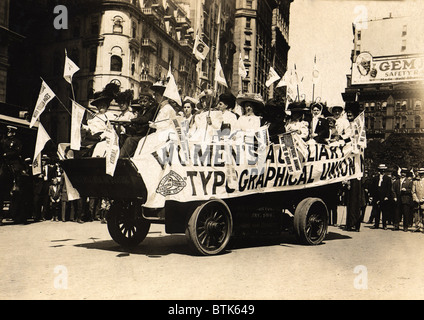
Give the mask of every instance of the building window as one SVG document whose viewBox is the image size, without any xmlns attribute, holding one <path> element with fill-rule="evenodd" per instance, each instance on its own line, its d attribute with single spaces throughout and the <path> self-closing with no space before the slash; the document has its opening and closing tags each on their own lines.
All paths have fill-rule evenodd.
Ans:
<svg viewBox="0 0 424 320">
<path fill-rule="evenodd" d="M 401 121 L 401 128 L 404 129 L 406 128 L 407 117 L 406 116 L 402 116 Z"/>
<path fill-rule="evenodd" d="M 249 8 L 253 8 L 253 0 L 246 0 L 246 7 Z"/>
<path fill-rule="evenodd" d="M 116 55 L 112 55 L 111 58 L 110 70 L 113 71 L 121 72 L 122 70 L 122 58 Z"/>
<path fill-rule="evenodd" d="M 381 105 L 381 111 L 385 112 L 387 109 L 387 101 L 384 101 Z"/>
<path fill-rule="evenodd" d="M 407 25 L 403 25 L 402 34 L 402 36 L 406 36 L 407 34 Z"/>
<path fill-rule="evenodd" d="M 122 17 L 118 16 L 115 16 L 113 20 L 113 33 L 123 34 L 123 21 Z"/>
<path fill-rule="evenodd" d="M 421 100 L 416 100 L 415 103 L 415 110 L 420 111 L 421 111 L 422 105 L 422 104 Z"/>
<path fill-rule="evenodd" d="M 419 116 L 415 116 L 415 120 L 414 118 L 415 124 L 415 128 L 418 129 L 421 127 L 421 117 Z"/>
<path fill-rule="evenodd" d="M 405 100 L 402 101 L 401 109 L 402 111 L 406 111 L 407 109 L 407 101 Z"/>
<path fill-rule="evenodd" d="M 244 60 L 250 61 L 250 49 L 245 49 L 244 52 Z"/>
<path fill-rule="evenodd" d="M 371 102 L 370 105 L 370 110 L 371 112 L 375 111 L 375 102 Z"/>
<path fill-rule="evenodd" d="M 134 20 L 132 23 L 132 38 L 136 38 L 137 34 L 137 24 Z"/>
<path fill-rule="evenodd" d="M 250 17 L 246 17 L 246 28 L 249 29 L 251 28 L 251 18 Z"/>
<path fill-rule="evenodd" d="M 402 40 L 402 44 L 401 51 L 406 51 L 406 40 L 404 40 L 406 39 Z"/>
<path fill-rule="evenodd" d="M 157 43 L 157 57 L 161 59 L 162 57 L 162 50 L 163 48 L 162 43 L 163 42 L 159 41 Z"/>
<path fill-rule="evenodd" d="M 382 119 L 381 123 L 382 125 L 382 129 L 386 129 L 386 117 L 383 116 Z"/>
<path fill-rule="evenodd" d="M 357 40 L 360 41 L 361 39 L 361 33 L 360 29 L 357 33 Z"/>
<path fill-rule="evenodd" d="M 369 103 L 368 102 L 364 104 L 364 109 L 365 111 L 369 111 Z"/>
<path fill-rule="evenodd" d="M 400 127 L 400 121 L 401 123 L 400 117 L 396 117 L 395 120 L 395 129 L 399 129 Z"/>
<path fill-rule="evenodd" d="M 170 64 L 173 68 L 174 66 L 174 54 L 173 50 L 169 49 L 168 52 L 168 64 Z"/>
<path fill-rule="evenodd" d="M 249 34 L 244 35 L 246 36 L 245 39 L 245 45 L 247 46 L 251 46 L 252 44 L 251 39 L 251 35 Z"/>
<path fill-rule="evenodd" d="M 400 101 L 396 101 L 395 106 L 395 111 L 400 111 L 401 109 L 401 105 Z"/>
</svg>

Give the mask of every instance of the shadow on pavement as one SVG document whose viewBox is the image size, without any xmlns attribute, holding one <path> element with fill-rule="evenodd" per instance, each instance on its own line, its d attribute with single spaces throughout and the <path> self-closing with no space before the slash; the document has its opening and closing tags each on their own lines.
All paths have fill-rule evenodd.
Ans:
<svg viewBox="0 0 424 320">
<path fill-rule="evenodd" d="M 112 240 L 94 241 L 90 243 L 86 243 L 75 245 L 76 247 L 80 247 L 88 249 L 103 250 L 117 252 L 117 257 L 123 257 L 131 255 L 129 254 L 140 255 L 144 255 L 153 258 L 159 258 L 159 257 L 171 254 L 176 254 L 193 255 L 189 248 L 187 242 L 185 235 L 166 235 L 159 237 L 148 237 L 140 244 L 134 248 L 129 249 L 122 247 Z"/>
<path fill-rule="evenodd" d="M 97 241 L 93 237 L 92 242 L 79 244 L 74 246 L 88 249 L 101 250 L 116 252 L 118 258 L 125 257 L 132 255 L 143 255 L 152 258 L 159 258 L 171 254 L 177 254 L 193 256 L 195 255 L 189 246 L 186 236 L 182 234 L 171 234 L 173 235 L 155 236 L 149 236 L 140 244 L 134 248 L 129 249 L 122 247 L 112 240 L 107 240 Z M 302 246 L 297 240 L 294 234 L 286 232 L 280 235 L 270 236 L 254 236 L 239 238 L 241 237 L 232 238 L 228 246 L 226 251 L 220 254 L 227 254 L 234 250 L 263 247 L 276 246 L 280 246 L 290 248 Z M 352 237 L 334 232 L 329 232 L 326 236 L 323 244 L 328 241 L 350 239 Z"/>
</svg>

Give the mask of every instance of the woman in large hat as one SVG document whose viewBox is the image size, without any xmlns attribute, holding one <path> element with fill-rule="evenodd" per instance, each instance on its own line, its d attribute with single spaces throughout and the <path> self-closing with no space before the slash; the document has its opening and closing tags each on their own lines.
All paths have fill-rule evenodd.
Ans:
<svg viewBox="0 0 424 320">
<path fill-rule="evenodd" d="M 237 96 L 237 102 L 241 107 L 243 111 L 243 115 L 240 116 L 238 120 L 238 126 L 240 130 L 248 131 L 250 130 L 257 131 L 261 127 L 262 123 L 262 119 L 260 115 L 262 114 L 265 104 L 260 94 L 243 93 Z"/>
<path fill-rule="evenodd" d="M 327 143 L 327 139 L 329 138 L 330 134 L 329 122 L 322 114 L 324 106 L 318 102 L 311 105 L 311 111 L 312 117 L 309 128 L 310 130 L 310 139 L 315 141 L 316 143 L 325 144 Z"/>
<path fill-rule="evenodd" d="M 296 134 L 300 138 L 306 141 L 309 135 L 309 126 L 308 122 L 304 120 L 304 115 L 308 110 L 304 101 L 300 102 L 294 102 L 290 103 L 288 107 L 288 111 L 290 111 L 290 117 L 285 126 L 286 132 L 292 132 Z"/>
</svg>

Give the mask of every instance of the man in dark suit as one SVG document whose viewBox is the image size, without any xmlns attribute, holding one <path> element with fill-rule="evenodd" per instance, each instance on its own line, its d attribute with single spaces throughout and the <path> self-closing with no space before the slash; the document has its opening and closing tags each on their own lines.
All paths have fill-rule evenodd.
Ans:
<svg viewBox="0 0 424 320">
<path fill-rule="evenodd" d="M 311 105 L 312 120 L 309 125 L 310 133 L 310 138 L 315 140 L 317 143 L 326 144 L 328 139 L 330 135 L 329 121 L 322 116 L 323 106 L 319 103 L 315 103 Z"/>
<path fill-rule="evenodd" d="M 401 168 L 401 176 L 393 183 L 393 187 L 394 199 L 396 205 L 394 221 L 394 230 L 399 230 L 399 223 L 403 217 L 403 230 L 408 232 L 408 228 L 412 226 L 412 203 L 413 205 L 412 190 L 413 182 L 411 178 L 407 177 L 408 171 L 406 168 Z"/>
<path fill-rule="evenodd" d="M 386 175 L 387 168 L 384 164 L 380 164 L 378 168 L 379 174 L 372 179 L 371 186 L 371 194 L 373 198 L 373 210 L 375 213 L 375 218 L 374 229 L 378 229 L 380 221 L 380 216 L 382 216 L 382 221 L 383 229 L 387 230 L 387 222 L 389 218 L 389 205 L 392 194 L 392 182 L 390 177 Z"/>
</svg>

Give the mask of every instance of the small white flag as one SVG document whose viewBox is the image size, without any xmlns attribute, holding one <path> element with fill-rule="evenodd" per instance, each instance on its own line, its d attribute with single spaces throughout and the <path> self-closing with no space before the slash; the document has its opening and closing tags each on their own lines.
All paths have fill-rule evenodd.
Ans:
<svg viewBox="0 0 424 320">
<path fill-rule="evenodd" d="M 198 60 L 205 60 L 210 50 L 210 49 L 206 44 L 206 43 L 201 40 L 199 36 L 200 35 L 196 35 L 195 41 L 193 49 L 193 53 Z"/>
<path fill-rule="evenodd" d="M 216 82 L 228 88 L 228 87 L 223 70 L 221 64 L 219 60 L 219 58 L 218 57 L 216 61 L 215 76 L 215 82 Z"/>
<path fill-rule="evenodd" d="M 80 105 L 76 102 L 72 100 L 72 108 L 71 125 L 71 129 L 70 148 L 73 150 L 80 150 L 81 144 L 81 125 L 83 117 L 85 112 L 85 108 Z"/>
<path fill-rule="evenodd" d="M 278 74 L 273 67 L 270 67 L 268 78 L 268 80 L 266 82 L 266 86 L 269 87 L 275 82 L 281 78 Z"/>
<path fill-rule="evenodd" d="M 120 152 L 119 141 L 119 137 L 114 128 L 110 123 L 108 120 L 106 131 L 105 130 L 106 136 L 106 141 L 107 145 L 106 150 L 106 174 L 107 174 L 113 177 L 115 172 L 116 166 L 119 158 Z"/>
<path fill-rule="evenodd" d="M 81 69 L 70 59 L 68 57 L 65 48 L 65 58 L 64 71 L 63 76 L 66 81 L 71 84 L 72 82 L 72 78 L 75 73 Z"/>
<path fill-rule="evenodd" d="M 63 172 L 63 175 L 65 180 L 65 184 L 66 188 L 67 196 L 68 201 L 72 201 L 75 200 L 80 199 L 80 195 L 78 191 L 73 186 L 65 172 Z"/>
<path fill-rule="evenodd" d="M 42 150 L 44 149 L 46 143 L 51 139 L 50 137 L 40 122 L 38 126 L 38 131 L 37 135 L 35 148 L 33 160 L 33 164 L 32 169 L 33 175 L 41 174 L 42 172 L 41 157 Z"/>
<path fill-rule="evenodd" d="M 241 78 L 245 79 L 247 76 L 247 72 L 244 62 L 242 58 L 242 54 L 240 51 L 239 66 L 239 74 L 241 77 Z"/>
<path fill-rule="evenodd" d="M 169 65 L 169 70 L 167 75 L 168 81 L 163 96 L 173 100 L 180 106 L 182 106 L 181 96 L 180 95 L 178 91 L 178 87 L 177 87 L 174 76 L 172 74 L 171 69 L 171 65 Z"/>
<path fill-rule="evenodd" d="M 32 128 L 32 127 L 45 109 L 46 105 L 55 97 L 54 93 L 48 85 L 42 79 L 42 83 L 38 99 L 33 113 L 29 127 Z"/>
<path fill-rule="evenodd" d="M 276 87 L 279 88 L 279 87 L 283 87 L 288 85 L 288 81 L 287 79 L 289 75 L 289 73 L 287 70 L 279 82 Z"/>
</svg>

